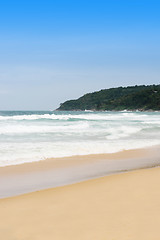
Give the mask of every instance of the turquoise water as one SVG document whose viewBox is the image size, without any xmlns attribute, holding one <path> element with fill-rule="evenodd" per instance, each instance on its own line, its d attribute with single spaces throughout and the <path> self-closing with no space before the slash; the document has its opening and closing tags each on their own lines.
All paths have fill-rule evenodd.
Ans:
<svg viewBox="0 0 160 240">
<path fill-rule="evenodd" d="M 71 112 L 31 111 L 0 111 L 0 166 L 16 164 L 26 162 L 37 161 L 52 157 L 62 157 L 76 155 L 81 155 L 103 153 L 110 153 L 120 151 L 126 149 L 131 149 L 145 147 L 160 144 L 160 112 L 96 112 L 91 112 L 87 111 L 81 112 Z"/>
</svg>

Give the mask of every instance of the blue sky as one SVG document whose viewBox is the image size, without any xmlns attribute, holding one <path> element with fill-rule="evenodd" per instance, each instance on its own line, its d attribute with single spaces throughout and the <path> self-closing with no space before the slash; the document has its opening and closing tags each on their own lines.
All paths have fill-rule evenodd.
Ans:
<svg viewBox="0 0 160 240">
<path fill-rule="evenodd" d="M 159 84 L 160 74 L 160 2 L 155 0 L 85 0 L 34 1 L 15 1 L 9 1 L 0 1 L 0 110 L 44 110 L 55 109 L 62 102 L 69 99 L 77 98 L 85 93 L 112 87 L 133 85 L 140 84 Z"/>
</svg>

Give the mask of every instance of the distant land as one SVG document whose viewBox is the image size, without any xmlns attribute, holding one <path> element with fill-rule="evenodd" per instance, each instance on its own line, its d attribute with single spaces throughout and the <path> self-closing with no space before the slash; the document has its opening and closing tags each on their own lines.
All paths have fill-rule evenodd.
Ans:
<svg viewBox="0 0 160 240">
<path fill-rule="evenodd" d="M 135 85 L 137 86 L 119 87 L 115 88 L 105 89 L 91 93 L 88 93 L 79 98 L 75 100 L 69 100 L 59 105 L 61 106 L 56 110 L 66 111 L 81 110 L 82 110 L 105 111 L 103 110 L 113 111 L 130 110 L 135 111 L 133 110 L 146 111 L 153 111 L 160 110 L 160 85 L 138 85 L 140 86 Z"/>
</svg>

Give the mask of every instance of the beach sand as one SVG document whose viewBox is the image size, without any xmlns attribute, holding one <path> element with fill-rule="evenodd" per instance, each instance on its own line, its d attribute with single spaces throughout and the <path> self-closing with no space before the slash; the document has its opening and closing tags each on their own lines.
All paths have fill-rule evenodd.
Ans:
<svg viewBox="0 0 160 240">
<path fill-rule="evenodd" d="M 14 197 L 4 199 L 0 199 L 0 214 L 1 218 L 0 227 L 0 239 L 5 240 L 160 240 L 160 168 L 151 168 L 153 169 L 138 170 L 130 172 L 107 176 L 70 185 L 36 192 Z"/>
</svg>

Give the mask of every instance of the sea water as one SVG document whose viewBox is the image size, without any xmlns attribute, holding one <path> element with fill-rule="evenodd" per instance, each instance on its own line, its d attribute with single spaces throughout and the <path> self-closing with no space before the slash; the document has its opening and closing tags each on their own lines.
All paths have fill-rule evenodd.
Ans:
<svg viewBox="0 0 160 240">
<path fill-rule="evenodd" d="M 0 166 L 13 165 L 28 162 L 43 160 L 50 158 L 57 158 L 69 156 L 93 154 L 110 153 L 131 149 L 141 148 L 160 144 L 160 112 L 102 112 L 80 111 L 28 111 L 0 111 Z"/>
</svg>

